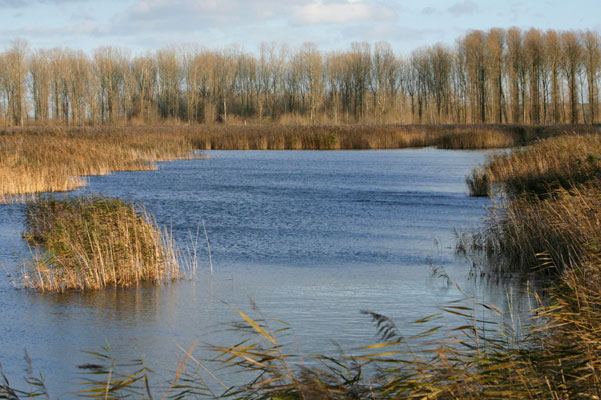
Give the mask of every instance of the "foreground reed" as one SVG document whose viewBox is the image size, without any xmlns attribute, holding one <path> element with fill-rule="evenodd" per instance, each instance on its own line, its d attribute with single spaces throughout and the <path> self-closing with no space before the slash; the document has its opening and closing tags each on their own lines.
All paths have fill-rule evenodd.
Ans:
<svg viewBox="0 0 601 400">
<path fill-rule="evenodd" d="M 552 293 L 553 304 L 536 309 L 538 323 L 519 333 L 512 324 L 504 323 L 495 307 L 470 301 L 454 302 L 443 307 L 442 312 L 462 316 L 465 323 L 446 328 L 440 315 L 430 315 L 413 324 L 434 326 L 413 337 L 404 337 L 392 321 L 383 315 L 371 312 L 364 312 L 375 324 L 378 341 L 347 353 L 307 356 L 298 353 L 287 325 L 275 320 L 254 319 L 240 310 L 236 310 L 243 320 L 240 329 L 245 339 L 232 346 L 206 346 L 200 354 L 214 354 L 209 358 L 201 358 L 194 343 L 188 348 L 180 347 L 182 358 L 173 379 L 167 382 L 156 382 L 156 376 L 143 360 L 121 360 L 113 355 L 110 349 L 91 353 L 90 363 L 80 366 L 87 374 L 81 390 L 72 395 L 83 398 L 147 398 L 322 399 L 561 399 L 598 398 L 601 394 L 601 351 L 598 344 L 601 339 L 601 306 L 599 280 L 585 282 L 578 273 L 565 276 Z M 5 377 L 4 385 L 0 381 L 0 395 L 48 395 L 43 380 L 29 374 L 30 391 L 18 392 Z M 244 377 L 245 383 L 230 383 Z"/>
<path fill-rule="evenodd" d="M 21 284 L 28 290 L 62 292 L 72 290 L 86 291 L 97 290 L 107 287 L 125 287 L 137 285 L 143 282 L 162 284 L 182 277 L 184 272 L 180 264 L 173 239 L 159 228 L 144 210 L 115 198 L 97 197 L 68 197 L 64 199 L 47 198 L 27 204 L 26 230 L 24 236 L 28 243 L 34 247 L 33 260 L 26 265 Z"/>
</svg>

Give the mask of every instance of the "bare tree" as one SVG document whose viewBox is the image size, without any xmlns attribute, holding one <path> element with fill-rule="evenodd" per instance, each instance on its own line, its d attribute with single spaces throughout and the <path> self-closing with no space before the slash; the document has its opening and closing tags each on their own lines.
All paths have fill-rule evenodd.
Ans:
<svg viewBox="0 0 601 400">
<path fill-rule="evenodd" d="M 303 45 L 303 46 L 299 54 L 300 56 L 301 68 L 301 91 L 307 93 L 309 100 L 310 118 L 312 123 L 315 124 L 318 109 L 321 101 L 323 88 L 323 63 L 321 54 L 318 51 L 316 46 L 310 42 Z"/>
<path fill-rule="evenodd" d="M 601 37 L 598 33 L 588 30 L 582 34 L 584 66 L 586 70 L 586 74 L 588 90 L 589 116 L 589 119 L 592 124 L 597 120 L 597 113 L 599 90 L 599 78 L 601 74 Z"/>
<path fill-rule="evenodd" d="M 353 115 L 356 121 L 365 116 L 366 110 L 366 96 L 369 85 L 369 80 L 371 71 L 371 52 L 369 43 L 364 42 L 360 43 L 354 42 L 351 46 L 351 50 L 348 55 L 347 60 L 347 65 L 351 78 L 351 86 L 353 98 Z"/>
<path fill-rule="evenodd" d="M 182 70 L 175 48 L 168 48 L 157 52 L 158 93 L 158 101 L 159 111 L 163 119 L 175 119 L 179 117 L 180 105 L 180 92 L 182 76 Z"/>
<path fill-rule="evenodd" d="M 15 39 L 8 50 L 4 53 L 0 73 L 0 83 L 6 96 L 6 117 L 15 125 L 23 126 L 25 117 L 26 109 L 25 99 L 26 97 L 26 79 L 28 70 L 26 58 L 28 53 L 28 45 L 26 41 L 22 39 Z"/>
<path fill-rule="evenodd" d="M 545 35 L 545 45 L 546 49 L 545 51 L 548 56 L 548 61 L 550 74 L 551 88 L 551 108 L 552 120 L 555 124 L 561 122 L 560 74 L 560 68 L 562 61 L 562 52 L 560 38 L 559 34 L 553 30 L 548 30 Z"/>
<path fill-rule="evenodd" d="M 49 118 L 50 76 L 48 54 L 45 50 L 38 50 L 31 55 L 29 64 L 30 66 L 30 87 L 34 108 L 34 117 L 36 122 L 46 122 Z"/>
<path fill-rule="evenodd" d="M 441 45 L 437 44 L 429 50 L 428 54 L 431 71 L 429 75 L 431 80 L 430 88 L 435 101 L 437 122 L 446 121 L 446 117 L 449 111 L 449 107 L 448 103 L 450 95 L 450 82 L 452 67 L 452 53 L 448 49 Z"/>
<path fill-rule="evenodd" d="M 98 98 L 100 103 L 101 117 L 101 121 L 111 123 L 115 122 L 115 112 L 118 108 L 120 100 L 123 94 L 125 74 L 125 69 L 128 64 L 127 55 L 123 50 L 111 47 L 101 47 L 94 52 L 94 71 L 97 77 L 99 83 L 98 92 Z"/>
<path fill-rule="evenodd" d="M 577 34 L 570 31 L 561 33 L 562 61 L 562 68 L 567 80 L 569 97 L 570 113 L 570 122 L 573 124 L 579 122 L 578 107 L 578 77 L 582 68 L 582 47 Z"/>
<path fill-rule="evenodd" d="M 484 32 L 480 31 L 471 31 L 465 38 L 467 77 L 470 83 L 472 110 L 472 120 L 476 122 L 484 123 L 488 120 L 486 112 L 487 108 L 488 95 L 487 95 L 489 67 L 487 63 L 486 44 L 486 37 Z"/>
<path fill-rule="evenodd" d="M 544 50 L 541 32 L 533 28 L 526 33 L 524 40 L 525 55 L 527 60 L 529 81 L 530 97 L 530 101 L 531 105 L 530 110 L 530 121 L 534 124 L 540 124 L 541 120 L 541 88 L 542 74 L 544 62 Z"/>
<path fill-rule="evenodd" d="M 526 75 L 525 57 L 522 38 L 522 34 L 520 30 L 516 28 L 512 28 L 507 31 L 507 60 L 509 72 L 510 90 L 512 109 L 512 117 L 513 123 L 520 123 L 524 122 L 525 106 L 525 97 Z"/>
<path fill-rule="evenodd" d="M 504 96 L 503 79 L 505 56 L 505 32 L 501 29 L 491 29 L 488 33 L 486 39 L 486 49 L 488 57 L 490 84 L 493 93 L 494 113 L 495 122 L 499 123 L 503 123 L 504 107 Z"/>
<path fill-rule="evenodd" d="M 395 55 L 389 43 L 385 42 L 378 42 L 374 47 L 373 54 L 372 79 L 372 83 L 374 102 L 374 109 L 377 118 L 382 119 L 394 106 L 397 94 L 401 84 L 400 61 Z"/>
</svg>

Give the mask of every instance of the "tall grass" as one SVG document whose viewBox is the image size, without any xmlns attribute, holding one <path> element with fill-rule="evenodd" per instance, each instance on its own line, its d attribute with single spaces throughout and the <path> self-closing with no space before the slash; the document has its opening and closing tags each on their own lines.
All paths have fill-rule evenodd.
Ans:
<svg viewBox="0 0 601 400">
<path fill-rule="evenodd" d="M 518 270 L 531 269 L 553 274 L 591 262 L 601 248 L 601 181 L 596 179 L 592 182 L 567 189 L 557 189 L 550 193 L 550 197 L 540 200 L 533 200 L 522 196 L 508 203 L 503 213 L 489 221 L 489 245 L 493 244 L 493 253 L 502 254 L 505 260 L 502 264 L 507 269 Z"/>
<path fill-rule="evenodd" d="M 493 125 L 349 125 L 328 126 L 275 125 L 183 125 L 147 127 L 135 126 L 79 127 L 43 127 L 13 128 L 0 132 L 0 202 L 17 201 L 29 198 L 35 193 L 68 191 L 86 185 L 85 176 L 106 174 L 115 171 L 156 169 L 155 162 L 191 156 L 193 150 L 225 149 L 250 150 L 292 150 L 387 149 L 432 146 L 459 149 L 492 148 L 516 146 L 526 144 L 536 139 L 563 134 L 567 128 L 562 126 L 536 127 Z M 575 126 L 570 128 L 582 132 L 594 132 L 597 128 L 590 126 Z"/>
<path fill-rule="evenodd" d="M 486 234 L 476 236 L 481 243 L 474 247 L 485 248 L 489 256 L 493 256 L 495 266 L 516 271 L 534 269 L 550 272 L 554 269 L 564 270 L 588 262 L 591 254 L 601 244 L 601 202 L 601 135 L 568 135 L 540 141 L 530 146 L 500 155 L 493 155 L 483 167 L 477 168 L 467 180 L 472 195 L 481 195 L 495 189 L 506 195 L 505 200 L 493 210 L 487 223 Z"/>
<path fill-rule="evenodd" d="M 25 238 L 30 245 L 34 246 L 33 260 L 25 266 L 21 285 L 30 290 L 61 292 L 72 290 L 86 291 L 97 290 L 107 287 L 121 287 L 134 286 L 144 282 L 163 284 L 186 275 L 180 263 L 174 241 L 167 232 L 162 232 L 146 211 L 117 199 L 102 197 L 68 197 L 60 200 L 48 198 L 27 204 L 27 212 Z"/>
<path fill-rule="evenodd" d="M 587 182 L 592 179 L 601 177 L 601 135 L 583 135 L 569 134 L 563 136 L 542 140 L 532 145 L 508 153 L 492 155 L 484 166 L 477 169 L 467 181 L 477 181 L 482 179 L 484 174 L 491 185 L 501 186 L 501 190 L 510 195 L 516 196 L 521 194 L 540 195 L 546 195 L 556 189 L 562 188 L 567 189 L 577 184 Z"/>
<path fill-rule="evenodd" d="M 67 191 L 85 185 L 84 175 L 102 175 L 114 171 L 157 169 L 154 162 L 189 156 L 193 148 L 189 142 L 180 136 L 165 133 L 138 133 L 132 136 L 126 132 L 98 132 L 72 130 L 48 129 L 17 131 L 0 133 L 0 202 L 20 200 L 34 193 Z"/>
</svg>

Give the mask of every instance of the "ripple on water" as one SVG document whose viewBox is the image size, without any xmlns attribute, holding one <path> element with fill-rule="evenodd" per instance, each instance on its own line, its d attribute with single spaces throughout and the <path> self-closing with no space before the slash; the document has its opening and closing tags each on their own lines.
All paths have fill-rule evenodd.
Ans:
<svg viewBox="0 0 601 400">
<path fill-rule="evenodd" d="M 332 338 L 348 349 L 375 341 L 370 320 L 359 310 L 371 310 L 391 316 L 404 333 L 417 333 L 409 322 L 436 312 L 442 303 L 462 297 L 454 287 L 431 281 L 429 262 L 444 266 L 451 279 L 459 282 L 467 293 L 502 307 L 506 301 L 504 288 L 482 288 L 466 280 L 468 266 L 452 254 L 452 230 L 479 225 L 488 200 L 467 197 L 464 178 L 475 165 L 483 161 L 487 152 L 443 151 L 429 148 L 392 151 L 299 152 L 213 151 L 206 160 L 184 160 L 161 164 L 159 171 L 129 172 L 90 178 L 90 185 L 77 193 L 95 192 L 143 203 L 156 217 L 160 224 L 170 227 L 179 243 L 186 243 L 205 219 L 216 272 L 213 280 L 207 278 L 208 264 L 204 237 L 200 238 L 201 275 L 197 282 L 182 282 L 169 287 L 113 290 L 97 293 L 54 295 L 31 294 L 12 290 L 8 280 L 0 277 L 0 306 L 2 323 L 0 329 L 0 361 L 9 376 L 21 376 L 23 370 L 22 349 L 27 348 L 35 366 L 44 373 L 54 397 L 74 388 L 69 384 L 78 378 L 75 366 L 91 360 L 79 350 L 98 350 L 107 340 L 122 358 L 136 358 L 145 353 L 152 367 L 172 372 L 179 357 L 176 345 L 189 346 L 196 338 L 215 343 L 237 343 L 239 335 L 223 329 L 238 318 L 228 304 L 250 311 L 248 296 L 254 300 L 265 315 L 290 322 L 305 353 L 333 351 Z M 21 205 L 0 205 L 0 260 L 14 266 L 28 251 L 20 237 L 23 218 Z"/>
</svg>

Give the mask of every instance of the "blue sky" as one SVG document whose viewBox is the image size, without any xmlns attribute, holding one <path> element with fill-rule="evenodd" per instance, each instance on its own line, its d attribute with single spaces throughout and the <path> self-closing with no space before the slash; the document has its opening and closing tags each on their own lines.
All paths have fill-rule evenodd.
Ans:
<svg viewBox="0 0 601 400">
<path fill-rule="evenodd" d="M 593 29 L 601 32 L 601 0 L 507 0 L 503 2 L 495 0 L 292 0 L 0 0 L 0 47 L 7 47 L 14 38 L 25 38 L 33 48 L 71 47 L 88 51 L 103 45 L 126 47 L 138 53 L 171 45 L 196 44 L 211 48 L 222 48 L 236 43 L 248 51 L 255 51 L 260 43 L 273 41 L 294 47 L 308 41 L 316 43 L 321 50 L 344 49 L 353 41 L 389 41 L 395 50 L 405 54 L 418 47 L 439 42 L 453 44 L 455 39 L 470 29 L 487 29 L 491 27 L 535 27 L 545 29 Z"/>
</svg>

